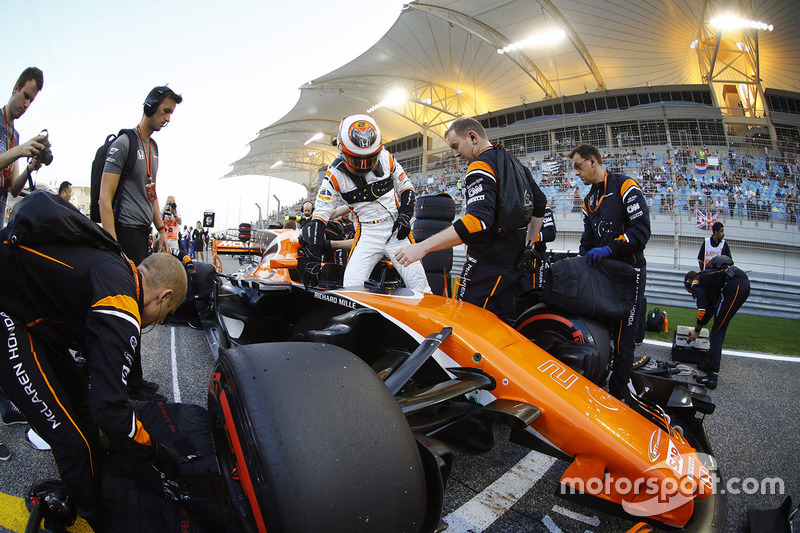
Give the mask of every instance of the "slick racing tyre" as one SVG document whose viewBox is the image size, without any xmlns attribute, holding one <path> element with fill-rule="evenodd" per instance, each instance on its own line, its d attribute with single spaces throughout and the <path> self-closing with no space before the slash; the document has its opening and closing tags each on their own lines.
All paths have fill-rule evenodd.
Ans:
<svg viewBox="0 0 800 533">
<path fill-rule="evenodd" d="M 611 352 L 609 329 L 602 323 L 586 318 L 571 316 L 555 311 L 540 303 L 525 311 L 515 322 L 513 328 L 553 356 L 559 359 L 591 381 L 601 386 L 607 376 Z"/>
<path fill-rule="evenodd" d="M 455 217 L 455 202 L 447 193 L 423 196 L 418 197 L 415 204 L 414 215 L 416 219 L 441 220 L 451 222 Z"/>
<path fill-rule="evenodd" d="M 415 219 L 413 226 L 413 235 L 415 242 L 420 242 L 430 237 L 444 229 L 448 228 L 451 224 L 447 221 L 434 219 Z"/>
<path fill-rule="evenodd" d="M 353 354 L 338 347 L 319 343 L 272 343 L 236 347 L 222 352 L 214 367 L 209 386 L 209 407 L 214 441 L 220 468 L 236 511 L 246 531 L 306 533 L 325 531 L 370 532 L 420 532 L 426 515 L 426 485 L 420 454 L 407 422 L 393 396 L 371 368 Z"/>
</svg>

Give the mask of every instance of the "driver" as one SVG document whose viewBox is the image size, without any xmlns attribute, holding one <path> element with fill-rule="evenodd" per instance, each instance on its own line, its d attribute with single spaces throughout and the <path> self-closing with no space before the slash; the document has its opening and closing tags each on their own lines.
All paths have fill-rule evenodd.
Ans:
<svg viewBox="0 0 800 533">
<path fill-rule="evenodd" d="M 330 164 L 317 194 L 313 218 L 303 229 L 306 258 L 305 271 L 311 285 L 315 285 L 318 279 L 322 254 L 325 248 L 324 230 L 336 206 L 342 202 L 346 203 L 355 216 L 356 228 L 354 244 L 344 273 L 344 286 L 348 288 L 362 288 L 377 263 L 385 256 L 389 257 L 408 288 L 422 292 L 431 292 L 423 267 L 419 260 L 405 267 L 395 260 L 395 253 L 403 245 L 412 242 L 410 232 L 415 200 L 413 188 L 402 167 L 383 146 L 380 130 L 372 117 L 365 115 L 353 115 L 344 118 L 340 124 L 338 134 L 339 157 Z"/>
<path fill-rule="evenodd" d="M 11 223 L 0 235 L 0 270 L 8 275 L 0 276 L 0 388 L 19 408 L 35 431 L 50 445 L 66 490 L 81 516 L 97 531 L 103 531 L 100 484 L 103 459 L 100 430 L 106 436 L 110 445 L 144 462 L 149 462 L 166 475 L 173 476 L 177 473 L 179 458 L 175 453 L 153 441 L 130 407 L 126 382 L 134 356 L 139 356 L 142 327 L 161 322 L 183 301 L 187 288 L 185 268 L 172 254 L 153 254 L 136 266 L 119 252 L 67 241 L 62 234 L 49 243 L 21 245 L 12 244 L 17 239 L 13 216 Z M 77 219 L 59 219 L 58 223 L 75 231 Z M 85 367 L 77 363 L 69 350 L 78 350 L 86 361 Z M 75 208 L 71 216 L 86 219 Z M 18 206 L 35 199 L 35 192 Z M 110 241 L 112 237 L 98 228 Z"/>
</svg>

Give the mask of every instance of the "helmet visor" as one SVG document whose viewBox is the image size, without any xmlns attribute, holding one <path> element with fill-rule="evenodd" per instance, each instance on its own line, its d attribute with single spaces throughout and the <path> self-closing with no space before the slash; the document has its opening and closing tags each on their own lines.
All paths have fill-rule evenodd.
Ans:
<svg viewBox="0 0 800 533">
<path fill-rule="evenodd" d="M 366 174 L 373 170 L 376 166 L 380 155 L 380 150 L 378 153 L 367 156 L 355 156 L 342 151 L 342 154 L 347 168 L 350 171 L 357 174 Z"/>
</svg>

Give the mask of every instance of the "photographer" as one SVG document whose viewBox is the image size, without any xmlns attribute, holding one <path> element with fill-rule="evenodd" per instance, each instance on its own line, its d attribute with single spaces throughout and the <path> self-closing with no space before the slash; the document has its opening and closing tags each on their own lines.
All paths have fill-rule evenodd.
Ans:
<svg viewBox="0 0 800 533">
<path fill-rule="evenodd" d="M 20 146 L 19 141 L 19 133 L 16 131 L 14 121 L 22 116 L 27 110 L 43 87 L 43 72 L 35 67 L 29 67 L 22 72 L 14 86 L 11 97 L 3 109 L 4 126 L 0 133 L 0 228 L 4 227 L 5 221 L 7 196 L 9 191 L 13 197 L 18 197 L 26 182 L 32 183 L 31 173 L 39 168 L 43 163 L 48 164 L 52 159 L 52 154 L 49 149 L 43 152 L 46 135 L 40 134 Z M 17 160 L 24 157 L 29 158 L 28 164 L 21 173 L 18 168 Z"/>
<path fill-rule="evenodd" d="M 176 252 L 180 250 L 179 237 L 179 228 L 182 223 L 182 219 L 178 213 L 174 195 L 169 195 L 162 211 L 162 217 L 166 233 L 168 246 L 172 252 Z"/>
</svg>

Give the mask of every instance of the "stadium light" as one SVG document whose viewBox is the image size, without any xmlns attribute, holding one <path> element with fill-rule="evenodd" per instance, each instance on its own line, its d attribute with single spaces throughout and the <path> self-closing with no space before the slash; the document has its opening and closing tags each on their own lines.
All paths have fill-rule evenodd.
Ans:
<svg viewBox="0 0 800 533">
<path fill-rule="evenodd" d="M 279 160 L 270 167 L 270 169 L 274 169 L 282 165 L 283 163 L 283 161 Z"/>
<path fill-rule="evenodd" d="M 551 28 L 520 41 L 515 42 L 497 50 L 497 54 L 503 54 L 517 50 L 526 47 L 532 47 L 550 45 L 554 45 L 566 38 L 566 32 L 560 28 Z"/>
<path fill-rule="evenodd" d="M 322 134 L 321 132 L 314 135 L 306 141 L 305 140 L 304 146 L 305 146 L 313 142 L 318 140 L 323 137 L 323 132 Z"/>
<path fill-rule="evenodd" d="M 370 114 L 374 111 L 380 108 L 390 106 L 395 106 L 399 105 L 403 103 L 408 99 L 406 94 L 403 90 L 397 89 L 386 95 L 384 99 L 380 102 L 367 109 L 365 113 Z"/>
<path fill-rule="evenodd" d="M 725 15 L 713 18 L 709 21 L 711 25 L 723 31 L 728 30 L 743 29 L 747 28 L 752 29 L 773 31 L 774 26 L 761 21 L 748 20 L 732 15 Z"/>
</svg>

